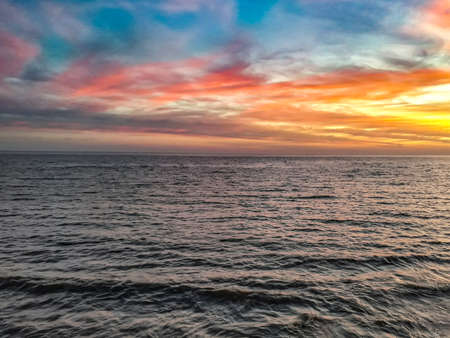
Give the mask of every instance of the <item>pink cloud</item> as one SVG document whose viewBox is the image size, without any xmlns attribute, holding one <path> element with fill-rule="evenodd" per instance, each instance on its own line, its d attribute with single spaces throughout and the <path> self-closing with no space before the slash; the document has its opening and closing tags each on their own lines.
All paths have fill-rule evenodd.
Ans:
<svg viewBox="0 0 450 338">
<path fill-rule="evenodd" d="M 441 28 L 450 29 L 450 0 L 434 0 L 427 6 L 425 10 L 425 14 L 428 20 L 435 25 Z"/>
<path fill-rule="evenodd" d="M 55 82 L 74 89 L 74 96 L 96 97 L 120 100 L 122 99 L 126 100 L 133 97 L 150 98 L 158 94 L 163 88 L 172 86 L 178 83 L 184 83 L 201 76 L 214 60 L 214 56 L 210 56 L 202 58 L 194 58 L 181 61 L 169 62 L 158 62 L 129 66 L 117 64 L 103 65 L 103 68 L 95 73 L 92 72 L 93 66 L 88 59 L 80 60 L 71 65 L 66 71 L 57 78 Z"/>
<path fill-rule="evenodd" d="M 420 9 L 416 18 L 416 23 L 413 28 L 407 28 L 407 31 L 416 34 L 425 34 L 441 42 L 444 49 L 450 50 L 450 0 L 430 0 L 425 6 Z"/>
<path fill-rule="evenodd" d="M 26 64 L 38 55 L 39 51 L 38 47 L 14 35 L 4 31 L 0 31 L 0 77 L 15 76 L 21 72 Z"/>
</svg>

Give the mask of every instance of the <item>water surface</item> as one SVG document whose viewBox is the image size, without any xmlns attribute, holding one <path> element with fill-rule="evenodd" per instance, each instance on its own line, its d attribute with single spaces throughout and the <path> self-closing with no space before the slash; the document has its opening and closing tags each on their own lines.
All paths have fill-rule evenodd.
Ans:
<svg viewBox="0 0 450 338">
<path fill-rule="evenodd" d="M 0 337 L 67 337 L 80 336 L 103 337 L 296 337 L 344 336 L 349 337 L 442 337 L 450 334 L 450 158 L 257 158 L 108 155 L 28 155 L 2 154 L 0 160 Z"/>
</svg>

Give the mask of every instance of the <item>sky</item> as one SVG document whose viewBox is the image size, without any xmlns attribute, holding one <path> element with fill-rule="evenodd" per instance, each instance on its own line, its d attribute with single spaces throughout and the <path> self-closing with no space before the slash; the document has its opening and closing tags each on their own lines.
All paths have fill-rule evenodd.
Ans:
<svg viewBox="0 0 450 338">
<path fill-rule="evenodd" d="M 0 5 L 0 151 L 133 151 L 175 153 L 292 155 L 450 155 L 450 0 L 135 0 L 61 1 L 1 0 Z"/>
</svg>

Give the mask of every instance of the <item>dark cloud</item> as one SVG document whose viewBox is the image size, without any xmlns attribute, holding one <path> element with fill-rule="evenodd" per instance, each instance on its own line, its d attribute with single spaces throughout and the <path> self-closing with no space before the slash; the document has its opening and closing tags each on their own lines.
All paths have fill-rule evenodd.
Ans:
<svg viewBox="0 0 450 338">
<path fill-rule="evenodd" d="M 27 65 L 25 67 L 20 76 L 21 80 L 30 81 L 43 82 L 51 80 L 55 74 L 46 63 L 42 58 L 37 58 Z"/>
<path fill-rule="evenodd" d="M 418 68 L 422 66 L 423 66 L 424 62 L 423 60 L 413 60 L 404 58 L 396 57 L 390 57 L 386 56 L 388 57 L 384 57 L 384 61 L 388 64 L 389 64 L 395 67 L 393 68 L 406 69 L 411 69 Z"/>
<path fill-rule="evenodd" d="M 265 139 L 292 142 L 321 142 L 342 140 L 346 138 L 330 136 L 315 136 L 300 128 L 295 131 L 274 130 L 273 128 L 255 126 L 242 119 L 213 116 L 207 111 L 179 111 L 171 112 L 166 109 L 163 113 L 161 111 L 143 116 L 136 115 L 130 116 L 105 113 L 94 113 L 89 110 L 89 106 L 60 109 L 39 107 L 35 109 L 34 105 L 2 98 L 0 104 L 3 108 L 0 112 L 0 125 L 4 127 L 24 127 L 35 129 L 79 130 L 102 131 L 116 131 L 142 133 L 159 133 L 183 135 L 211 136 L 229 138 L 236 138 L 254 140 L 261 140 Z"/>
</svg>

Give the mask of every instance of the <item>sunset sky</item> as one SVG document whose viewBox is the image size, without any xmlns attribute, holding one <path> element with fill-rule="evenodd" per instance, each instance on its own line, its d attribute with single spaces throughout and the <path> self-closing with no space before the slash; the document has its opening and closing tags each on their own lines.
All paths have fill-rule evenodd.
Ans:
<svg viewBox="0 0 450 338">
<path fill-rule="evenodd" d="M 177 153 L 316 155 L 367 154 L 450 154 L 450 0 L 189 0 L 9 1 L 1 0 L 0 5 L 0 150 L 25 150 L 138 151 Z"/>
</svg>

